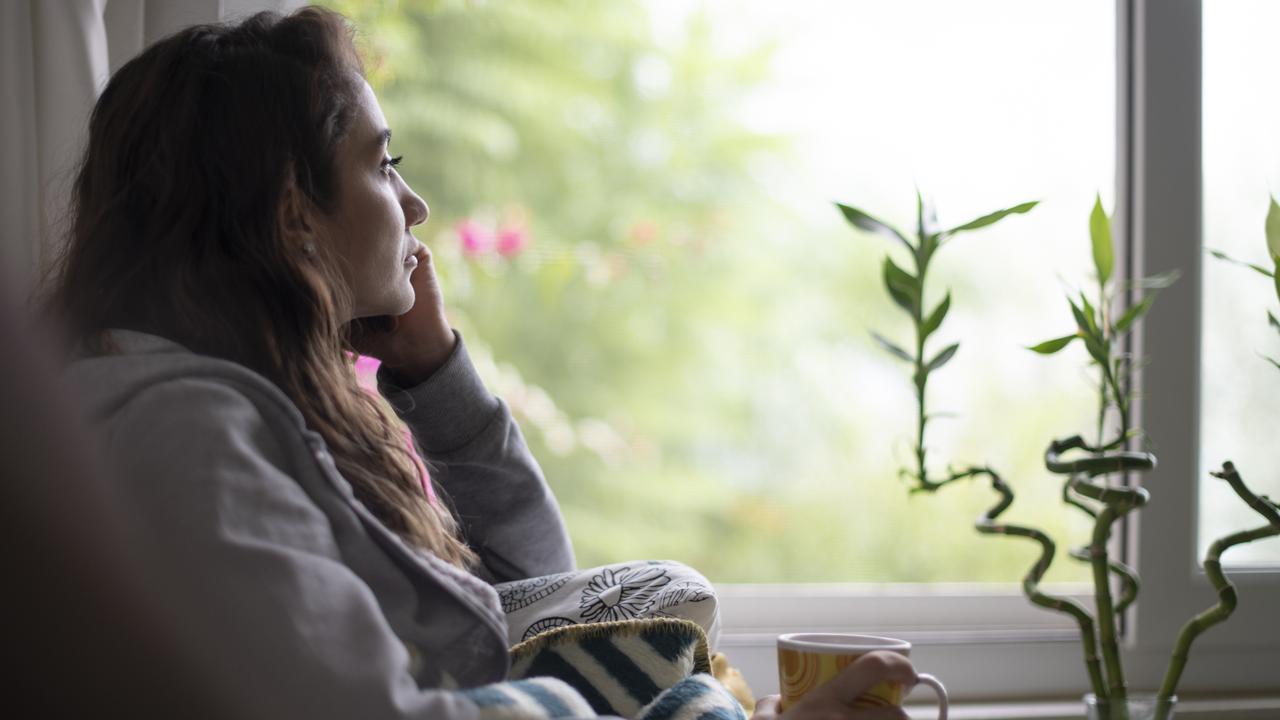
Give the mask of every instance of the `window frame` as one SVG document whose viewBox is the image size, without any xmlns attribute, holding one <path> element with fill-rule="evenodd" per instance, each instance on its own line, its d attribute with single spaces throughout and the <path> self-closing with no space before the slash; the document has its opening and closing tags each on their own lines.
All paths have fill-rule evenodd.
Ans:
<svg viewBox="0 0 1280 720">
<path fill-rule="evenodd" d="M 1131 278 L 1179 268 L 1183 275 L 1132 334 L 1132 351 L 1158 360 L 1142 368 L 1135 380 L 1137 418 L 1159 445 L 1160 467 L 1139 480 L 1152 488 L 1153 502 L 1113 532 L 1114 549 L 1138 569 L 1144 585 L 1138 604 L 1124 618 L 1123 654 L 1130 688 L 1157 688 L 1181 625 L 1216 600 L 1196 556 L 1198 486 L 1202 204 L 1201 110 L 1202 0 L 1116 0 L 1117 91 L 1116 236 L 1126 241 L 1120 269 Z M 959 585 L 735 585 L 718 585 L 723 621 L 719 644 L 759 694 L 777 692 L 774 640 L 779 633 L 810 630 L 887 634 L 911 639 L 915 664 L 945 679 L 953 698 L 962 701 L 1040 698 L 1077 698 L 1088 689 L 1077 631 L 1067 617 L 1033 608 L 1020 592 Z M 1241 592 L 1233 618 L 1198 638 L 1180 686 L 1182 693 L 1280 692 L 1280 623 L 1266 621 L 1268 610 L 1280 606 L 1280 573 L 1275 569 L 1228 570 Z M 1163 552 L 1138 552 L 1153 546 Z"/>
</svg>

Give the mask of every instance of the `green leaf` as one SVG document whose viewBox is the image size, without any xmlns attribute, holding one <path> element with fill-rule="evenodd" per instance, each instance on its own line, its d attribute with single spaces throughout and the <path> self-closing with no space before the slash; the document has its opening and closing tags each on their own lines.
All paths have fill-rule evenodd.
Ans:
<svg viewBox="0 0 1280 720">
<path fill-rule="evenodd" d="M 934 309 L 925 320 L 921 331 L 924 338 L 928 338 L 941 325 L 949 310 L 951 303 L 951 294 L 949 290 L 943 300 Z"/>
<path fill-rule="evenodd" d="M 1045 355 L 1051 355 L 1056 353 L 1066 347 L 1073 341 L 1082 336 L 1077 333 L 1043 342 L 1034 346 L 1030 346 L 1028 349 L 1034 352 Z"/>
<path fill-rule="evenodd" d="M 950 235 L 991 225 L 1011 214 L 1022 214 L 1028 212 L 1036 206 L 1039 201 L 1030 201 L 1015 206 L 990 213 L 964 224 L 946 231 L 942 234 Z"/>
<path fill-rule="evenodd" d="M 1149 293 L 1139 302 L 1128 308 L 1115 325 L 1115 329 L 1116 333 L 1123 333 L 1128 330 L 1130 326 L 1149 311 L 1156 298 L 1156 293 Z"/>
<path fill-rule="evenodd" d="M 914 252 L 915 248 L 902 233 L 888 224 L 858 209 L 839 203 L 835 203 L 849 223 L 865 231 L 880 234 L 897 240 Z"/>
<path fill-rule="evenodd" d="M 887 256 L 883 265 L 883 278 L 886 288 L 896 304 L 913 315 L 919 302 L 920 289 L 916 278 L 900 268 Z"/>
<path fill-rule="evenodd" d="M 1083 310 L 1068 296 L 1068 301 L 1072 311 L 1073 316 L 1077 324 L 1078 330 L 1081 335 L 1086 335 L 1090 333 L 1090 324 L 1087 320 Z"/>
<path fill-rule="evenodd" d="M 1274 258 L 1280 255 L 1280 207 L 1277 203 L 1273 196 L 1270 200 L 1269 207 L 1265 223 L 1265 231 L 1268 250 L 1268 255 Z"/>
<path fill-rule="evenodd" d="M 916 251 L 917 267 L 922 268 L 927 268 L 931 258 L 939 246 L 941 235 L 937 234 L 932 234 L 921 238 L 920 245 Z"/>
<path fill-rule="evenodd" d="M 1091 334 L 1099 334 L 1100 323 L 1100 319 L 1096 310 L 1091 304 L 1083 292 L 1080 296 L 1083 312 L 1088 322 L 1088 329 Z"/>
<path fill-rule="evenodd" d="M 909 362 L 914 362 L 915 358 L 905 350 L 891 341 L 877 333 L 871 332 L 872 336 L 876 343 L 891 354 L 902 360 Z"/>
<path fill-rule="evenodd" d="M 1171 271 L 1135 280 L 1129 285 L 1134 288 L 1147 290 L 1152 289 L 1164 289 L 1170 287 L 1180 278 L 1181 272 L 1178 270 Z"/>
<path fill-rule="evenodd" d="M 940 236 L 935 210 L 931 202 L 923 196 L 917 187 L 917 228 L 919 243 L 916 249 L 916 257 L 917 267 L 923 273 L 939 244 Z"/>
<path fill-rule="evenodd" d="M 926 364 L 926 372 L 931 372 L 940 368 L 952 359 L 956 353 L 959 347 L 959 343 L 954 343 L 944 349 Z"/>
<path fill-rule="evenodd" d="M 1109 280 L 1113 270 L 1114 254 L 1110 221 L 1101 203 L 1100 194 L 1095 197 L 1095 204 L 1091 213 L 1089 225 L 1092 246 L 1093 258 L 1100 284 L 1104 284 Z"/>
<path fill-rule="evenodd" d="M 1280 370 L 1280 362 L 1273 358 L 1264 356 L 1264 358 L 1270 362 Z"/>
<path fill-rule="evenodd" d="M 919 238 L 923 241 L 925 238 L 938 233 L 938 227 L 935 209 L 931 202 L 924 197 L 918 188 L 916 189 L 917 198 L 917 230 Z"/>
<path fill-rule="evenodd" d="M 1236 259 L 1219 250 L 1210 249 L 1209 251 L 1215 258 L 1229 262 L 1238 265 L 1249 268 L 1267 277 L 1275 277 L 1275 273 L 1262 266 Z"/>
<path fill-rule="evenodd" d="M 1086 348 L 1090 355 L 1096 362 L 1102 366 L 1104 370 L 1108 369 L 1110 352 L 1107 344 L 1099 338 L 1089 334 L 1085 334 L 1083 338 L 1085 342 Z"/>
<path fill-rule="evenodd" d="M 1269 324 L 1277 330 L 1280 331 L 1280 321 L 1269 311 L 1267 311 L 1267 315 Z"/>
</svg>

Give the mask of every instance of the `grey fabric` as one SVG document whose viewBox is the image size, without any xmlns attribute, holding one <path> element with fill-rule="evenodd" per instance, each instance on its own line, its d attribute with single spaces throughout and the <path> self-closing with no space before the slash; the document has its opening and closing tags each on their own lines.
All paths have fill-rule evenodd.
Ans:
<svg viewBox="0 0 1280 720">
<path fill-rule="evenodd" d="M 432 476 L 443 489 L 459 520 L 469 543 L 480 553 L 484 566 L 481 571 L 488 581 L 504 582 L 572 570 L 575 563 L 563 520 L 539 468 L 504 403 L 486 390 L 467 356 L 461 337 L 454 357 L 424 384 L 412 389 L 398 388 L 380 368 L 377 387 L 411 429 L 432 464 Z"/>
<path fill-rule="evenodd" d="M 306 428 L 299 410 L 269 381 L 237 364 L 192 353 L 165 338 L 118 330 L 112 336 L 122 353 L 74 361 L 67 376 L 103 440 L 103 458 L 139 552 L 160 571 L 189 619 L 187 631 L 213 655 L 236 667 L 247 687 L 281 715 L 302 717 L 475 718 L 479 710 L 466 696 L 441 688 L 466 688 L 505 680 L 508 671 L 507 628 L 497 595 L 487 582 L 405 545 L 370 514 L 337 471 L 321 437 Z M 558 508 L 505 405 L 483 389 L 460 339 L 457 352 L 437 374 L 413 389 L 385 387 L 424 447 L 445 493 L 454 500 L 490 576 L 506 580 L 572 570 L 574 560 Z"/>
</svg>

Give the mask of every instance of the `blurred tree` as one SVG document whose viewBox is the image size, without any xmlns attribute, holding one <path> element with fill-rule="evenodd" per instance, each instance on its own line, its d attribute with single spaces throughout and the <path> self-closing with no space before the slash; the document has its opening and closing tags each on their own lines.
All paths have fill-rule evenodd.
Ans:
<svg viewBox="0 0 1280 720">
<path fill-rule="evenodd" d="M 789 151 L 786 140 L 750 131 L 741 121 L 745 99 L 768 78 L 773 44 L 726 48 L 713 33 L 711 19 L 695 4 L 657 24 L 642 0 L 505 0 L 501 2 L 328 0 L 357 24 L 367 48 L 368 73 L 395 133 L 391 153 L 405 155 L 401 173 L 432 207 L 431 220 L 416 233 L 435 252 L 455 326 L 464 332 L 488 383 L 511 404 L 564 509 L 582 566 L 658 556 L 688 562 L 718 582 L 1014 580 L 1029 561 L 1023 548 L 973 549 L 962 543 L 903 543 L 903 537 L 936 535 L 943 516 L 964 539 L 986 496 L 937 507 L 908 507 L 889 462 L 868 462 L 869 450 L 881 450 L 885 419 L 851 402 L 848 361 L 871 355 L 851 321 L 879 301 L 874 278 L 863 278 L 874 248 L 858 248 L 841 235 L 817 237 L 754 179 Z M 1038 442 L 1051 418 L 1022 423 Z M 1034 444 L 1032 457 L 1011 467 L 1036 468 Z"/>
<path fill-rule="evenodd" d="M 755 48 L 731 57 L 713 47 L 709 20 L 694 11 L 676 36 L 658 38 L 642 2 L 362 2 L 335 0 L 326 4 L 353 19 L 366 45 L 369 76 L 395 132 L 392 154 L 405 154 L 401 174 L 432 205 L 432 220 L 418 233 L 435 251 L 455 323 L 493 364 L 486 371 L 517 411 L 571 522 L 581 562 L 595 563 L 657 553 L 690 557 L 702 540 L 739 524 L 721 478 L 707 476 L 695 458 L 750 430 L 749 400 L 728 387 L 707 382 L 704 346 L 715 341 L 715 328 L 750 324 L 758 275 L 770 268 L 741 267 L 758 260 L 726 249 L 734 225 L 725 208 L 759 205 L 748 168 L 754 156 L 779 149 L 779 140 L 747 131 L 727 111 L 768 71 L 770 47 Z M 677 537 L 671 530 L 682 523 L 689 531 Z"/>
</svg>

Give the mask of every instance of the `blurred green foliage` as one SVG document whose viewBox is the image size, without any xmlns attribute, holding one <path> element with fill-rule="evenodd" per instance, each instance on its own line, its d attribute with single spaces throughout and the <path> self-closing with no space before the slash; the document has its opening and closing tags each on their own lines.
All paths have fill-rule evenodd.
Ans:
<svg viewBox="0 0 1280 720">
<path fill-rule="evenodd" d="M 431 219 L 416 234 L 434 250 L 455 326 L 465 334 L 488 383 L 511 404 L 564 509 L 582 566 L 639 558 L 670 558 L 690 563 L 718 582 L 847 582 L 1016 581 L 1036 551 L 972 537 L 971 521 L 990 502 L 986 492 L 955 493 L 948 499 L 906 497 L 884 452 L 885 420 L 861 408 L 852 366 L 872 355 L 854 321 L 877 303 L 873 242 L 860 249 L 843 235 L 815 238 L 755 180 L 772 159 L 788 152 L 787 141 L 745 128 L 738 105 L 769 74 L 771 45 L 726 49 L 717 44 L 710 19 L 694 6 L 678 28 L 655 28 L 644 1 L 547 0 L 366 2 L 329 0 L 356 23 L 367 49 L 368 75 L 394 131 L 391 154 L 403 154 L 402 175 L 432 207 Z M 1043 413 L 1020 421 L 1016 438 L 977 425 L 963 438 L 999 453 L 1018 453 L 1009 474 L 1036 472 L 1040 440 L 1055 433 L 1054 418 Z M 1057 506 L 1056 487 L 1046 482 L 1019 492 L 1029 505 Z M 1016 395 L 994 378 L 973 381 L 995 402 L 1016 402 Z"/>
</svg>

